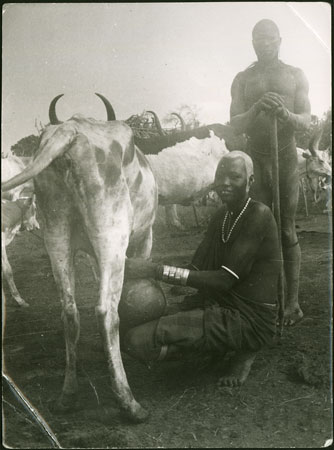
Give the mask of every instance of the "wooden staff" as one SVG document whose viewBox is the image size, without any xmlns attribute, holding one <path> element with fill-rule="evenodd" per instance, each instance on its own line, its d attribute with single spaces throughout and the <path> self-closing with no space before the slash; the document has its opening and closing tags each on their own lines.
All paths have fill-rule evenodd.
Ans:
<svg viewBox="0 0 334 450">
<path fill-rule="evenodd" d="M 279 335 L 282 335 L 284 316 L 284 306 L 285 302 L 284 293 L 284 272 L 283 257 L 281 233 L 280 199 L 279 176 L 278 144 L 277 129 L 277 117 L 273 114 L 270 119 L 270 142 L 272 166 L 272 197 L 273 213 L 277 223 L 279 246 L 279 252 L 281 264 L 278 289 L 278 293 L 279 309 L 278 313 L 279 325 Z"/>
</svg>

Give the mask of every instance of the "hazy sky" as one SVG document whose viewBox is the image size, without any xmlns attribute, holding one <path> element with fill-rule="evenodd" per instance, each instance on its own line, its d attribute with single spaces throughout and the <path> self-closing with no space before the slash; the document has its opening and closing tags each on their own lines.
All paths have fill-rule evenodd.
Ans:
<svg viewBox="0 0 334 450">
<path fill-rule="evenodd" d="M 251 31 L 256 22 L 263 18 L 270 18 L 278 24 L 282 38 L 280 57 L 284 62 L 302 68 L 309 81 L 312 113 L 320 116 L 331 106 L 331 12 L 329 4 L 321 2 L 232 2 L 204 3 L 102 3 L 62 4 L 14 3 L 3 6 L 2 114 L 3 152 L 24 136 L 37 133 L 34 124 L 36 119 L 44 124 L 48 123 L 48 109 L 51 99 L 62 92 L 66 95 L 58 102 L 57 110 L 59 119 L 65 120 L 78 112 L 97 119 L 105 119 L 105 107 L 93 92 L 100 92 L 110 100 L 119 119 L 125 119 L 146 109 L 154 109 L 161 117 L 184 103 L 200 107 L 200 119 L 206 123 L 229 121 L 230 89 L 233 77 L 256 59 L 251 42 Z"/>
</svg>

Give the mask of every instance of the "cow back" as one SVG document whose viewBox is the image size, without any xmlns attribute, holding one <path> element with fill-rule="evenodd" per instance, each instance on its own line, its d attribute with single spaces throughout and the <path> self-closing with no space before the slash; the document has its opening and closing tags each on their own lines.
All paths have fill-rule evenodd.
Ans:
<svg viewBox="0 0 334 450">
<path fill-rule="evenodd" d="M 159 190 L 159 200 L 160 204 L 170 204 L 174 203 L 183 204 L 188 204 L 195 199 L 204 195 L 210 190 L 213 183 L 216 169 L 219 161 L 228 151 L 223 140 L 214 135 L 210 137 L 203 139 L 192 138 L 187 141 L 165 149 L 157 155 L 145 155 L 151 165 L 154 174 L 156 178 Z"/>
<path fill-rule="evenodd" d="M 53 153 L 60 153 L 54 150 L 57 145 L 64 145 L 61 156 L 57 157 L 50 166 L 60 176 L 67 191 L 82 214 L 86 213 L 88 204 L 94 207 L 99 203 L 107 204 L 119 215 L 121 210 L 131 217 L 129 225 L 130 229 L 135 231 L 139 227 L 146 227 L 153 224 L 157 202 L 157 191 L 155 179 L 149 164 L 144 155 L 135 148 L 132 129 L 122 121 L 99 121 L 77 114 L 65 123 L 60 125 L 55 129 L 50 129 L 49 134 L 43 135 L 39 152 L 47 151 L 47 148 L 52 148 Z"/>
</svg>

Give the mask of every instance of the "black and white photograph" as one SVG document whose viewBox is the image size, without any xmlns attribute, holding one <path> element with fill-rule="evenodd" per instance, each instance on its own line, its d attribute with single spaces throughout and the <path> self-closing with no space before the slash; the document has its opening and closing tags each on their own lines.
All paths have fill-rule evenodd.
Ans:
<svg viewBox="0 0 334 450">
<path fill-rule="evenodd" d="M 8 3 L 2 5 L 1 233 L 2 251 L 2 444 L 4 448 L 132 449 L 136 448 L 319 448 L 333 445 L 332 326 L 332 173 L 331 2 L 251 2 L 63 3 Z"/>
</svg>

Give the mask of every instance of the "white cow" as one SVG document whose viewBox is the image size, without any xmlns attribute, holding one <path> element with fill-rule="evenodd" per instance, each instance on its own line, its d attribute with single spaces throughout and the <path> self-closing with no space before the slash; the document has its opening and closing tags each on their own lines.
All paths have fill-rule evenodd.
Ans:
<svg viewBox="0 0 334 450">
<path fill-rule="evenodd" d="M 135 134 L 135 144 L 146 156 L 150 163 L 158 184 L 159 194 L 159 204 L 165 206 L 166 218 L 167 225 L 183 230 L 184 228 L 177 214 L 177 204 L 185 206 L 193 205 L 195 211 L 194 202 L 208 193 L 211 189 L 217 165 L 222 156 L 229 150 L 241 150 L 245 148 L 246 141 L 243 135 L 237 136 L 231 126 L 217 123 L 188 130 L 185 130 L 185 124 L 181 116 L 176 113 L 171 113 L 178 117 L 181 123 L 181 131 L 168 133 L 162 127 L 158 117 L 154 111 L 145 111 L 153 115 L 158 135 L 143 138 Z M 131 122 L 131 118 L 126 121 Z"/>
<path fill-rule="evenodd" d="M 2 272 L 3 276 L 6 280 L 9 286 L 11 294 L 19 306 L 30 306 L 21 296 L 17 289 L 14 281 L 13 274 L 7 255 L 6 248 L 13 240 L 16 235 L 22 230 L 30 231 L 39 227 L 36 217 L 36 207 L 35 202 L 34 197 L 28 197 L 20 198 L 14 201 L 6 200 L 1 200 L 1 224 Z"/>
<path fill-rule="evenodd" d="M 180 229 L 184 228 L 177 214 L 177 204 L 184 205 L 194 205 L 193 201 L 200 198 L 210 191 L 213 181 L 216 167 L 220 158 L 229 150 L 244 150 L 246 142 L 244 135 L 236 136 L 232 126 L 217 123 L 188 130 L 177 131 L 170 134 L 157 136 L 147 139 L 135 138 L 135 142 L 152 164 L 154 172 L 158 182 L 159 192 L 159 203 L 165 206 L 167 224 Z M 154 115 L 158 130 L 162 130 L 158 117 Z"/>
<path fill-rule="evenodd" d="M 26 166 L 30 162 L 31 158 L 23 157 L 19 157 L 11 153 L 6 156 L 1 158 L 1 180 L 6 181 L 21 172 Z M 6 199 L 14 201 L 23 196 L 32 195 L 34 189 L 32 180 L 28 180 L 27 182 L 22 185 L 16 187 L 8 192 L 2 194 L 2 199 L 6 198 Z"/>
<path fill-rule="evenodd" d="M 305 192 L 306 186 L 309 186 L 312 192 L 315 203 L 317 203 L 321 200 L 323 192 L 327 192 L 328 200 L 326 205 L 327 209 L 331 209 L 331 178 L 332 174 L 331 159 L 328 149 L 322 151 L 318 149 L 318 146 L 324 129 L 321 127 L 316 129 L 310 140 L 308 151 L 297 147 L 298 164 L 299 176 L 306 209 L 306 216 L 308 213 L 307 202 Z"/>
<path fill-rule="evenodd" d="M 179 229 L 184 229 L 177 214 L 176 204 L 185 206 L 193 204 L 193 202 L 207 194 L 212 188 L 216 169 L 219 161 L 228 151 L 224 141 L 216 136 L 213 131 L 210 131 L 210 137 L 199 139 L 192 137 L 185 141 L 164 149 L 157 154 L 150 154 L 146 155 L 151 167 L 157 181 L 159 194 L 159 204 L 166 206 L 166 216 L 167 224 L 175 227 Z"/>
<path fill-rule="evenodd" d="M 23 299 L 17 289 L 14 281 L 13 272 L 7 256 L 6 248 L 13 240 L 16 235 L 22 230 L 30 231 L 34 229 L 39 229 L 39 225 L 36 216 L 36 211 L 35 196 L 33 190 L 33 183 L 30 179 L 29 181 L 3 194 L 1 202 L 1 229 L 2 251 L 2 274 L 9 286 L 11 294 L 19 306 L 29 306 L 27 302 Z M 28 160 L 25 158 L 21 158 L 9 153 L 7 157 L 1 159 L 2 177 L 2 181 L 5 181 L 20 173 L 25 167 Z"/>
<path fill-rule="evenodd" d="M 235 136 L 231 127 L 218 124 L 186 131 L 176 132 L 169 136 L 154 137 L 149 139 L 135 139 L 136 144 L 145 154 L 150 163 L 158 184 L 159 194 L 159 204 L 165 206 L 167 225 L 180 229 L 184 229 L 177 213 L 177 205 L 188 206 L 208 193 L 211 189 L 216 167 L 222 156 L 230 150 L 245 149 L 245 138 L 241 136 Z M 327 159 L 329 153 L 319 151 L 318 146 L 321 136 L 321 130 L 316 130 L 310 141 L 308 151 L 297 148 L 299 175 L 302 183 L 306 180 L 311 189 L 316 203 L 320 198 L 320 186 L 319 181 L 324 177 L 331 177 L 331 167 Z M 210 137 L 201 137 L 211 127 L 217 133 L 219 138 L 210 130 Z M 328 183 L 322 189 L 330 189 L 332 184 Z M 191 137 L 192 132 L 199 137 Z M 156 114 L 155 122 L 159 121 Z M 157 128 L 161 130 L 160 122 Z M 177 141 L 183 138 L 183 142 Z"/>
<path fill-rule="evenodd" d="M 77 249 L 87 250 L 96 258 L 100 274 L 99 298 L 96 308 L 96 314 L 106 353 L 112 384 L 112 389 L 124 412 L 133 420 L 139 422 L 147 419 L 148 413 L 134 398 L 127 381 L 120 353 L 118 305 L 122 290 L 126 255 L 148 258 L 151 252 L 152 240 L 152 226 L 155 219 L 158 197 L 155 178 L 145 157 L 134 145 L 132 129 L 121 121 L 96 121 L 77 114 L 63 124 L 58 121 L 54 108 L 58 96 L 50 105 L 50 125 L 43 131 L 39 148 L 33 160 L 22 173 L 2 184 L 3 192 L 11 189 L 34 177 L 37 201 L 44 218 L 44 241 L 51 261 L 52 269 L 61 300 L 66 344 L 66 365 L 64 385 L 58 405 L 61 410 L 72 408 L 77 394 L 76 361 L 76 349 L 80 331 L 79 313 L 76 305 L 74 287 L 74 257 Z"/>
</svg>

